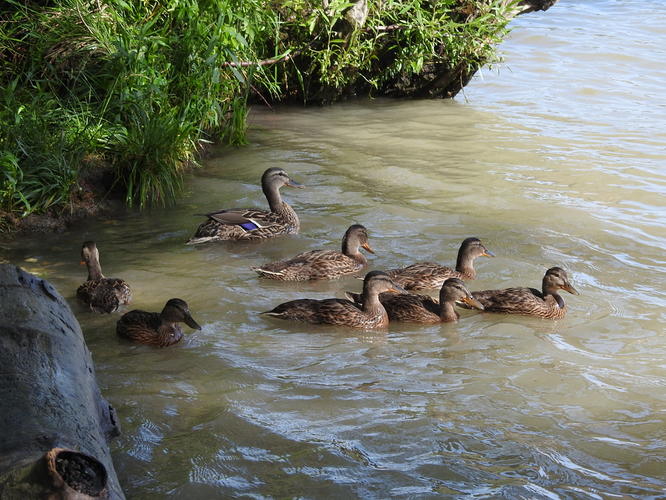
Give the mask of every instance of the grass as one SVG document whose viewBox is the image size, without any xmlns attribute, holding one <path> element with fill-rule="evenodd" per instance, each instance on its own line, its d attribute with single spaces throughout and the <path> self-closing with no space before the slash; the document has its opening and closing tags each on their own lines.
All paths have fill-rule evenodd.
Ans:
<svg viewBox="0 0 666 500">
<path fill-rule="evenodd" d="M 80 184 L 81 167 L 87 158 L 99 159 L 113 171 L 115 185 L 123 188 L 127 205 L 169 204 L 177 198 L 186 169 L 196 165 L 197 153 L 203 141 L 244 144 L 248 101 L 330 102 L 355 94 L 413 95 L 431 86 L 435 76 L 450 73 L 461 82 L 494 56 L 494 46 L 506 32 L 507 14 L 501 2 L 490 0 L 405 0 L 368 0 L 369 13 L 364 25 L 354 27 L 347 18 L 350 1 L 330 0 L 326 8 L 317 0 L 167 0 L 155 2 L 72 0 L 6 0 L 0 15 L 0 164 L 0 211 L 17 215 L 67 210 Z"/>
</svg>

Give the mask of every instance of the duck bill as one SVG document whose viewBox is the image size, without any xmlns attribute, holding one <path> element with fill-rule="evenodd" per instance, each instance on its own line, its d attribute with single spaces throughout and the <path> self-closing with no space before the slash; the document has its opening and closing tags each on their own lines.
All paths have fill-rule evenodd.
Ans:
<svg viewBox="0 0 666 500">
<path fill-rule="evenodd" d="M 364 243 L 360 246 L 363 248 L 367 251 L 371 253 L 371 254 L 375 254 L 375 251 L 370 247 L 368 243 Z"/>
<path fill-rule="evenodd" d="M 291 179 L 289 179 L 289 181 L 286 185 L 293 188 L 297 188 L 301 189 L 305 188 L 305 185 L 299 183 Z"/>
<path fill-rule="evenodd" d="M 462 300 L 463 303 L 473 308 L 480 310 L 484 310 L 484 306 L 476 299 L 475 298 L 470 296 L 471 297 L 464 297 Z"/>
<path fill-rule="evenodd" d="M 482 256 L 487 257 L 495 257 L 495 254 L 492 252 L 486 249 L 485 249 L 483 254 L 482 255 Z"/>
<path fill-rule="evenodd" d="M 389 289 L 388 292 L 393 293 L 410 293 L 402 287 L 394 283 L 393 284 L 392 288 Z"/>
<path fill-rule="evenodd" d="M 201 330 L 201 326 L 195 321 L 189 313 L 188 312 L 185 316 L 184 321 L 188 326 L 192 328 L 197 330 Z"/>
<path fill-rule="evenodd" d="M 579 295 L 579 293 L 571 284 L 567 282 L 562 288 L 564 290 L 574 295 Z"/>
</svg>

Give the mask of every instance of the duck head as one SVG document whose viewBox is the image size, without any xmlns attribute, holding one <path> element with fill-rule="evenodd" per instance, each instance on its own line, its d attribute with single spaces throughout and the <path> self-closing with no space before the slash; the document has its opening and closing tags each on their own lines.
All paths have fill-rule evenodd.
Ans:
<svg viewBox="0 0 666 500">
<path fill-rule="evenodd" d="M 192 328 L 197 330 L 201 330 L 201 326 L 192 318 L 187 304 L 184 300 L 177 298 L 171 298 L 165 305 L 160 315 L 163 320 L 170 323 L 184 322 L 185 323 Z"/>
<path fill-rule="evenodd" d="M 462 303 L 472 308 L 483 310 L 484 306 L 476 299 L 472 295 L 465 285 L 463 281 L 457 278 L 449 278 L 444 282 L 440 291 L 440 304 L 443 304 L 447 302 L 453 302 Z"/>
</svg>

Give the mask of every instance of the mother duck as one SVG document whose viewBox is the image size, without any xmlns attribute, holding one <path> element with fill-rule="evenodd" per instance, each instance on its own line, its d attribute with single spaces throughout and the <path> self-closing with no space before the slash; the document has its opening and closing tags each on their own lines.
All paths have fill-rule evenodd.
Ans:
<svg viewBox="0 0 666 500">
<path fill-rule="evenodd" d="M 299 233 L 300 223 L 297 214 L 287 203 L 282 200 L 279 189 L 283 186 L 303 188 L 304 186 L 292 180 L 282 168 L 273 167 L 266 170 L 262 176 L 261 183 L 263 192 L 268 202 L 270 210 L 250 209 L 227 209 L 205 214 L 208 219 L 199 226 L 193 237 L 188 240 L 187 244 L 197 244 L 211 241 L 228 240 L 251 240 L 264 239 L 286 234 L 295 234 Z"/>
</svg>

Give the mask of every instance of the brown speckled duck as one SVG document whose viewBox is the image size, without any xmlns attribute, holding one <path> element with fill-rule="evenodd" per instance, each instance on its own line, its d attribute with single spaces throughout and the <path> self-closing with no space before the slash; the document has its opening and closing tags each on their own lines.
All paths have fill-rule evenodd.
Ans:
<svg viewBox="0 0 666 500">
<path fill-rule="evenodd" d="M 301 253 L 290 259 L 269 263 L 256 267 L 252 267 L 261 277 L 285 281 L 298 281 L 332 279 L 345 275 L 354 273 L 366 267 L 368 259 L 359 251 L 361 247 L 373 254 L 374 252 L 369 245 L 366 227 L 358 224 L 354 224 L 348 228 L 342 240 L 342 251 L 324 250 L 315 250 Z"/>
<path fill-rule="evenodd" d="M 83 243 L 81 253 L 82 263 L 86 264 L 88 272 L 88 278 L 83 284 L 79 286 L 76 293 L 77 297 L 91 309 L 96 312 L 110 313 L 116 311 L 120 305 L 125 305 L 130 303 L 131 299 L 131 291 L 129 286 L 124 280 L 117 278 L 107 278 L 102 274 L 99 256 L 99 252 L 94 241 L 87 241 Z"/>
<path fill-rule="evenodd" d="M 366 274 L 359 305 L 348 300 L 333 298 L 321 300 L 309 299 L 299 299 L 283 303 L 271 310 L 261 313 L 283 319 L 302 321 L 315 324 L 327 324 L 369 329 L 384 327 L 388 324 L 388 317 L 386 311 L 379 300 L 378 295 L 383 292 L 404 292 L 402 288 L 396 285 L 392 281 L 383 271 L 373 271 Z"/>
<path fill-rule="evenodd" d="M 266 170 L 261 179 L 262 189 L 267 199 L 270 210 L 250 209 L 233 209 L 221 210 L 204 215 L 209 218 L 199 226 L 195 234 L 187 243 L 194 244 L 223 240 L 250 240 L 265 239 L 285 234 L 295 234 L 299 232 L 300 224 L 297 214 L 287 203 L 282 200 L 279 189 L 284 186 L 303 188 L 304 186 L 292 180 L 284 170 L 280 168 L 273 167 Z"/>
<path fill-rule="evenodd" d="M 476 272 L 473 265 L 475 258 L 482 256 L 491 257 L 495 255 L 485 247 L 478 238 L 470 237 L 463 241 L 459 250 L 455 270 L 432 262 L 421 262 L 413 264 L 405 268 L 386 270 L 387 274 L 398 284 L 408 290 L 420 290 L 440 288 L 446 279 L 454 277 L 464 280 L 471 280 L 476 278 Z"/>
<path fill-rule="evenodd" d="M 171 298 L 160 313 L 148 312 L 141 310 L 133 310 L 123 315 L 118 321 L 116 327 L 116 332 L 120 336 L 139 343 L 161 347 L 169 346 L 178 342 L 182 339 L 183 333 L 178 323 L 183 322 L 194 329 L 201 330 L 200 326 L 192 317 L 186 302 L 177 298 Z"/>
<path fill-rule="evenodd" d="M 439 295 L 439 302 L 430 296 L 410 293 L 398 294 L 383 293 L 379 295 L 380 301 L 386 310 L 390 321 L 410 322 L 430 324 L 432 323 L 455 322 L 461 317 L 455 309 L 455 303 L 464 303 L 470 308 L 484 310 L 483 305 L 475 299 L 465 285 L 463 281 L 457 278 L 449 278 L 442 285 Z M 347 292 L 346 296 L 356 303 L 360 298 L 359 294 Z"/>
<path fill-rule="evenodd" d="M 557 292 L 561 289 L 575 295 L 579 294 L 570 283 L 566 272 L 559 267 L 552 267 L 546 271 L 542 283 L 542 291 L 533 288 L 521 287 L 493 290 L 488 290 L 472 292 L 473 297 L 483 305 L 486 312 L 528 315 L 551 319 L 558 319 L 564 317 L 566 313 L 566 306 L 563 299 Z"/>
</svg>

